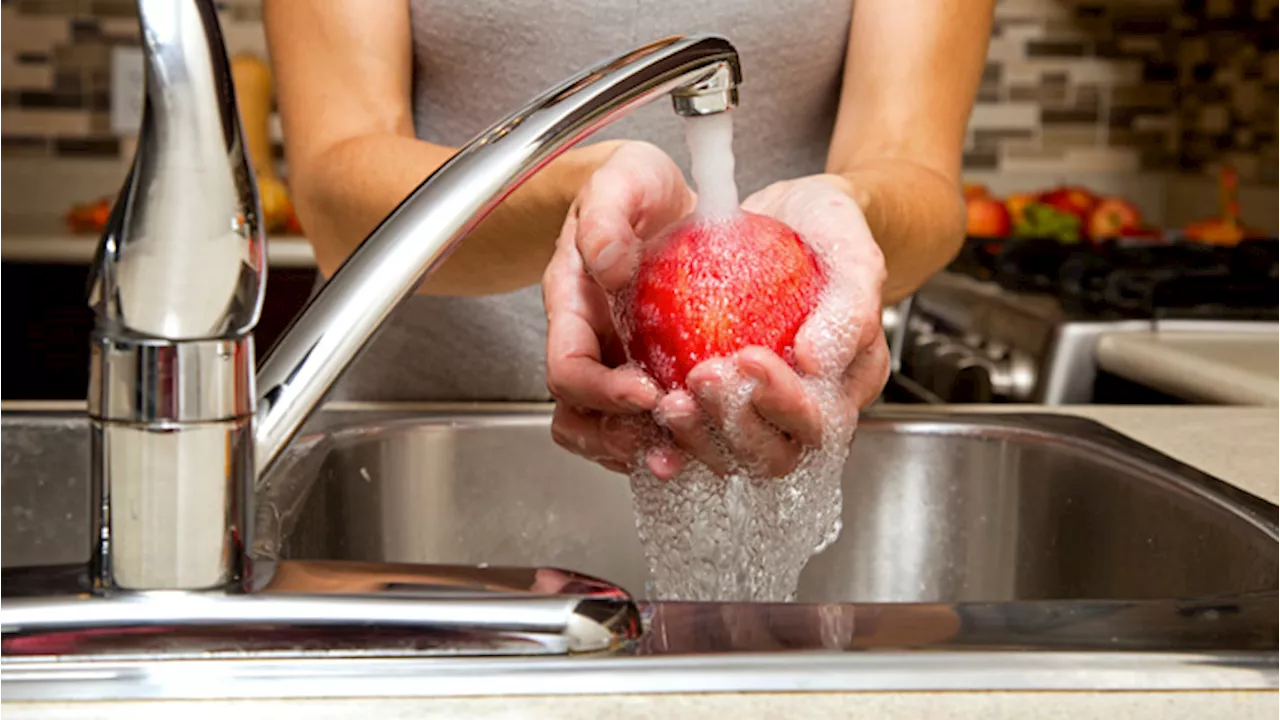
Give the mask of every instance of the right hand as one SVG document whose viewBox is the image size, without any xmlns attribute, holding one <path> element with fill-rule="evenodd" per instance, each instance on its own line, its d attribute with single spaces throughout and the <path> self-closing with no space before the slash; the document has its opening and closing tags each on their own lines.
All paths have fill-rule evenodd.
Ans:
<svg viewBox="0 0 1280 720">
<path fill-rule="evenodd" d="M 663 151 L 645 142 L 620 142 L 583 186 L 568 213 L 551 260 L 543 276 L 542 287 L 548 322 L 547 355 L 547 386 L 557 403 L 552 425 L 553 438 L 563 447 L 618 472 L 628 473 L 642 446 L 642 436 L 664 394 L 654 381 L 639 368 L 630 365 L 610 313 L 607 294 L 622 289 L 636 272 L 642 244 L 695 208 L 696 199 L 679 168 Z M 675 448 L 656 447 L 643 460 L 658 477 L 673 477 L 684 460 Z"/>
</svg>

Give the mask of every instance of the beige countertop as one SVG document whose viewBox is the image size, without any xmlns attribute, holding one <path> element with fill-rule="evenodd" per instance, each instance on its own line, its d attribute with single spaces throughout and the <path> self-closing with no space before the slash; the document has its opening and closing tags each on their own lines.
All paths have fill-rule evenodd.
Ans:
<svg viewBox="0 0 1280 720">
<path fill-rule="evenodd" d="M 1272 330 L 1264 332 L 1185 332 L 1159 331 L 1102 335 L 1098 343 L 1097 354 L 1099 366 L 1117 375 L 1168 394 L 1194 402 L 1275 406 L 1280 403 L 1280 374 L 1277 369 L 1280 346 L 1280 333 Z"/>
<path fill-rule="evenodd" d="M 1232 693 L 1129 693 L 1125 692 L 947 693 L 900 693 L 611 696 L 445 699 L 159 702 L 32 706 L 4 703 L 4 717 L 79 720 L 119 717 L 135 720 L 195 720 L 204 718 L 252 720 L 376 718 L 380 720 L 406 720 L 410 718 L 473 718 L 479 720 L 507 720 L 537 718 L 552 720 L 704 720 L 724 716 L 738 720 L 795 718 L 809 720 L 903 720 L 908 719 L 949 720 L 965 719 L 1000 720 L 1081 720 L 1088 717 L 1109 720 L 1187 720 L 1209 718 L 1224 720 L 1276 719 L 1279 706 L 1276 692 Z"/>
<path fill-rule="evenodd" d="M 0 256 L 6 261 L 19 261 L 64 264 L 87 264 L 91 262 L 97 249 L 98 237 L 94 235 L 48 234 L 6 234 L 0 240 Z M 305 238 L 297 236 L 272 236 L 267 239 L 267 258 L 269 267 L 294 268 L 315 268 L 314 252 Z"/>
<path fill-rule="evenodd" d="M 723 714 L 737 719 L 790 717 L 821 718 L 926 718 L 1053 719 L 1106 718 L 1110 720 L 1218 718 L 1275 718 L 1280 710 L 1280 696 L 1275 691 L 1225 692 L 906 692 L 508 697 L 369 700 L 244 701 L 54 704 L 3 704 L 7 718 L 98 718 L 109 714 L 136 719 L 216 717 L 258 718 L 307 717 L 316 720 L 341 717 L 416 718 L 556 718 L 565 720 L 689 718 L 700 720 Z M 1174 406 L 1076 406 L 1049 408 L 1038 406 L 951 407 L 963 412 L 1058 412 L 1088 417 L 1273 503 L 1280 499 L 1278 479 L 1280 416 L 1275 408 Z M 900 405 L 899 409 L 932 412 L 947 408 Z"/>
</svg>

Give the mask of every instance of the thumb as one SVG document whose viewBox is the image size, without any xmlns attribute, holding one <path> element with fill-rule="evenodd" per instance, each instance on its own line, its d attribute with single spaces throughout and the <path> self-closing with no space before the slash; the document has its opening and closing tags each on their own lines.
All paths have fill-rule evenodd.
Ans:
<svg viewBox="0 0 1280 720">
<path fill-rule="evenodd" d="M 679 169 L 669 157 L 656 147 L 643 143 L 628 143 L 616 151 L 591 177 L 580 192 L 577 204 L 576 244 L 589 274 L 607 291 L 617 291 L 630 280 L 636 269 L 643 243 L 663 228 L 687 214 L 693 208 L 693 197 Z"/>
</svg>

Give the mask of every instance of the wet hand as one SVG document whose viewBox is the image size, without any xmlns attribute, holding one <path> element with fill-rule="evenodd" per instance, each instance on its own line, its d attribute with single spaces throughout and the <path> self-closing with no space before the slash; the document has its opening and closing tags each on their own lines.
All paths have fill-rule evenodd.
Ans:
<svg viewBox="0 0 1280 720">
<path fill-rule="evenodd" d="M 641 447 L 641 433 L 652 424 L 651 415 L 663 395 L 658 387 L 641 369 L 626 365 L 625 351 L 610 315 L 607 292 L 622 289 L 635 273 L 642 243 L 693 209 L 696 200 L 678 167 L 664 152 L 647 143 L 622 142 L 584 185 L 569 212 L 542 281 L 543 297 L 548 319 L 547 358 L 547 385 L 557 404 L 552 424 L 552 436 L 561 446 L 613 470 L 626 473 Z M 666 476 L 679 461 L 676 450 L 658 450 L 648 456 L 649 467 Z"/>
<path fill-rule="evenodd" d="M 701 363 L 686 376 L 689 390 L 669 393 L 660 400 L 658 413 L 681 453 L 663 467 L 673 476 L 690 456 L 721 474 L 737 465 L 776 478 L 794 470 L 805 448 L 822 444 L 827 423 L 856 423 L 859 412 L 879 396 L 889 375 L 889 353 L 881 327 L 881 290 L 885 277 L 884 258 L 844 180 L 833 176 L 814 176 L 773 184 L 745 200 L 744 210 L 772 216 L 789 225 L 828 260 L 832 274 L 830 296 L 801 328 L 796 338 L 794 367 L 769 349 L 757 347 L 743 349 L 732 358 L 718 358 Z M 802 379 L 809 377 L 832 378 L 840 384 L 833 408 L 824 408 Z M 748 403 L 732 402 L 733 394 L 744 377 L 755 382 Z"/>
</svg>

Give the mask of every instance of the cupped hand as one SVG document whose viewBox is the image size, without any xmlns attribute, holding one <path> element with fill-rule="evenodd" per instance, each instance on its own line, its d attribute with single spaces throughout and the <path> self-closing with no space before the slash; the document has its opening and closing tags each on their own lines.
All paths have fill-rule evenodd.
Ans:
<svg viewBox="0 0 1280 720">
<path fill-rule="evenodd" d="M 745 199 L 743 210 L 774 217 L 790 226 L 825 258 L 830 273 L 829 288 L 820 306 L 801 327 L 796 337 L 794 366 L 767 348 L 749 347 L 729 358 L 708 359 L 691 370 L 685 380 L 689 390 L 669 393 L 660 400 L 659 413 L 679 449 L 721 474 L 737 466 L 777 478 L 796 468 L 805 448 L 820 446 L 831 426 L 848 428 L 856 424 L 859 413 L 881 393 L 889 375 L 889 353 L 881 325 L 881 290 L 886 274 L 884 259 L 854 198 L 841 177 L 821 175 L 776 183 Z M 808 379 L 832 380 L 839 385 L 825 404 Z M 735 391 L 745 378 L 754 381 L 748 403 L 733 402 Z"/>
<path fill-rule="evenodd" d="M 642 370 L 626 363 L 625 351 L 609 310 L 608 293 L 622 289 L 635 274 L 643 244 L 694 209 L 696 199 L 677 166 L 662 151 L 647 143 L 623 142 L 583 186 L 567 217 L 542 283 L 548 320 L 547 384 L 557 403 L 551 433 L 562 447 L 618 472 L 629 471 L 645 441 L 657 435 L 654 417 L 660 419 L 671 442 L 651 448 L 642 460 L 658 478 L 672 478 L 693 457 L 720 474 L 740 466 L 780 477 L 795 467 L 805 447 L 820 445 L 833 411 L 839 422 L 855 422 L 858 412 L 878 395 L 887 378 L 888 353 L 880 327 L 880 289 L 885 277 L 884 260 L 856 203 L 837 177 L 816 176 L 777 183 L 749 197 L 743 204 L 745 210 L 772 216 L 791 226 L 828 260 L 835 290 L 797 334 L 794 367 L 766 348 L 746 348 L 733 357 L 709 360 L 691 370 L 686 382 L 690 390 L 665 393 Z M 834 408 L 824 408 L 803 379 L 810 377 L 837 378 L 841 384 Z M 756 381 L 748 404 L 729 402 L 736 383 L 744 375 Z"/>
<path fill-rule="evenodd" d="M 646 143 L 624 142 L 605 160 L 584 185 L 570 209 L 541 284 L 548 322 L 547 353 L 547 386 L 557 405 L 551 428 L 554 439 L 565 448 L 616 471 L 626 473 L 641 448 L 643 434 L 653 429 L 652 415 L 663 395 L 657 385 L 641 370 L 626 363 L 626 354 L 610 313 L 607 293 L 621 289 L 635 273 L 643 242 L 691 211 L 696 200 L 677 165 L 657 147 Z M 670 475 L 681 460 L 676 449 L 657 449 L 648 456 L 647 463 L 657 474 Z"/>
</svg>

